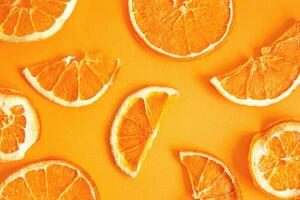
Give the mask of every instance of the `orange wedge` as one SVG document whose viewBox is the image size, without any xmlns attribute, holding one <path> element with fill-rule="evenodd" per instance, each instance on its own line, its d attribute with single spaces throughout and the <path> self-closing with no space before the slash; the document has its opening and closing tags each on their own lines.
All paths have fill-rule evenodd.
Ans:
<svg viewBox="0 0 300 200">
<path fill-rule="evenodd" d="M 159 53 L 175 58 L 192 58 L 198 56 L 215 48 L 218 44 L 222 42 L 229 31 L 233 17 L 233 5 L 232 0 L 158 0 L 154 1 L 144 0 L 129 0 L 129 12 L 131 22 L 135 31 L 145 44 Z"/>
<path fill-rule="evenodd" d="M 275 197 L 287 199 L 300 199 L 300 121 L 294 120 L 283 120 L 285 121 L 280 121 L 273 124 L 265 130 L 255 135 L 252 141 L 249 154 L 249 164 L 251 173 L 254 181 L 257 186 L 267 193 Z"/>
<path fill-rule="evenodd" d="M 239 104 L 251 106 L 265 106 L 276 103 L 289 96 L 294 89 L 299 85 L 300 81 L 299 75 L 300 63 L 300 21 L 297 22 L 281 37 L 269 47 L 262 48 L 260 57 L 255 58 L 251 57 L 247 62 L 239 67 L 235 70 L 225 75 L 214 77 L 211 80 L 212 83 L 222 95 L 231 101 Z"/>
<path fill-rule="evenodd" d="M 89 175 L 82 169 L 68 162 L 57 160 L 38 162 L 27 166 L 21 169 L 7 178 L 0 186 L 0 199 L 3 200 L 71 200 L 79 199 L 77 200 L 99 200 L 100 198 L 95 184 Z"/>
<path fill-rule="evenodd" d="M 170 96 L 178 95 L 178 91 L 172 88 L 160 87 L 147 87 L 133 94 L 126 99 L 119 110 L 112 125 L 111 134 L 111 141 L 112 151 L 117 164 L 121 169 L 123 171 L 132 177 L 135 177 L 139 171 L 142 163 L 145 158 L 148 151 L 151 148 L 153 141 L 157 134 L 159 126 L 159 122 L 167 102 Z"/>
<path fill-rule="evenodd" d="M 24 69 L 23 74 L 32 86 L 43 95 L 52 101 L 64 106 L 75 107 L 88 105 L 94 102 L 104 94 L 112 83 L 119 68 L 119 59 L 111 58 L 101 53 L 86 53 L 82 58 L 71 56 L 66 57 L 33 65 Z"/>
<path fill-rule="evenodd" d="M 0 162 L 18 160 L 22 159 L 27 151 L 37 140 L 39 136 L 40 129 L 38 117 L 36 112 L 28 98 L 16 91 L 10 89 L 6 89 L 0 88 Z"/>
<path fill-rule="evenodd" d="M 180 160 L 187 170 L 192 185 L 193 193 L 193 198 L 201 200 L 207 199 L 218 200 L 240 200 L 241 197 L 238 184 L 235 178 L 228 167 L 221 161 L 213 156 L 200 152 L 195 152 L 185 151 L 180 153 Z"/>
<path fill-rule="evenodd" d="M 69 18 L 76 4 L 77 0 L 0 0 L 0 39 L 5 41 L 14 42 L 25 42 L 34 41 L 47 38 L 51 36 L 60 30 L 65 21 Z"/>
</svg>

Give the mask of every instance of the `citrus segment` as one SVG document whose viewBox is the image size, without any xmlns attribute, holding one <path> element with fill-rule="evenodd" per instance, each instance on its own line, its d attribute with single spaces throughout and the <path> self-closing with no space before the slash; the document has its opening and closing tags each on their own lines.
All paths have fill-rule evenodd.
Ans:
<svg viewBox="0 0 300 200">
<path fill-rule="evenodd" d="M 198 56 L 212 49 L 221 42 L 227 34 L 229 30 L 233 16 L 232 12 L 233 8 L 231 0 L 161 0 L 154 1 L 144 0 L 129 0 L 129 8 L 130 20 L 136 32 L 147 45 L 158 52 L 175 58 L 189 58 Z"/>
<path fill-rule="evenodd" d="M 50 200 L 72 200 L 76 199 L 85 200 L 96 200 L 100 199 L 97 189 L 93 181 L 86 173 L 86 172 L 70 163 L 64 161 L 54 160 L 49 161 L 45 161 L 32 164 L 21 169 L 7 178 L 0 186 L 0 199 L 12 199 L 33 200 L 37 199 L 41 200 L 45 199 Z"/>
<path fill-rule="evenodd" d="M 156 136 L 159 126 L 159 121 L 165 108 L 165 106 L 170 96 L 173 96 L 178 94 L 177 90 L 171 88 L 161 87 L 147 87 L 129 96 L 124 102 L 118 112 L 112 126 L 111 135 L 111 142 L 113 154 L 118 165 L 124 172 L 133 177 L 135 177 L 139 171 L 142 163 Z"/>
<path fill-rule="evenodd" d="M 256 184 L 266 192 L 274 196 L 281 198 L 285 198 L 296 199 L 300 197 L 300 126 L 300 122 L 295 120 L 286 120 L 275 123 L 269 128 L 254 136 L 251 146 L 249 155 L 250 169 L 251 173 Z"/>
<path fill-rule="evenodd" d="M 278 39 L 272 44 L 276 44 L 281 42 L 284 41 L 294 40 L 296 36 L 298 36 L 300 32 L 300 21 L 296 21 L 293 26 L 292 26 Z"/>
<path fill-rule="evenodd" d="M 77 0 L 7 0 L 0 2 L 0 39 L 5 41 L 16 42 L 25 42 L 38 40 L 47 38 L 51 36 L 57 32 L 61 28 L 64 23 L 69 17 L 73 10 L 76 4 Z"/>
<path fill-rule="evenodd" d="M 13 90 L 0 88 L 0 162 L 5 161 L 18 160 L 23 158 L 26 152 L 37 140 L 39 136 L 39 122 L 38 117 L 35 110 L 32 106 L 29 100 L 23 95 Z"/>
<path fill-rule="evenodd" d="M 212 83 L 223 96 L 232 101 L 239 104 L 251 106 L 266 106 L 280 101 L 290 95 L 293 90 L 299 85 L 300 81 L 299 75 L 300 63 L 300 22 L 296 22 L 286 33 L 270 46 L 262 48 L 260 57 L 251 58 L 245 63 L 232 72 L 221 76 L 213 77 L 211 81 Z"/>
<path fill-rule="evenodd" d="M 23 74 L 32 86 L 38 91 L 49 99 L 64 106 L 77 107 L 91 104 L 103 95 L 111 84 L 118 70 L 120 64 L 119 59 L 111 58 L 101 53 L 86 53 L 83 58 L 79 58 L 71 56 L 66 57 L 33 65 L 23 70 Z"/>
<path fill-rule="evenodd" d="M 239 189 L 239 187 L 235 178 L 227 166 L 222 162 L 216 158 L 207 154 L 198 152 L 180 152 L 180 161 L 185 167 L 189 175 L 192 186 L 194 199 L 216 199 L 236 200 L 241 199 Z"/>
</svg>

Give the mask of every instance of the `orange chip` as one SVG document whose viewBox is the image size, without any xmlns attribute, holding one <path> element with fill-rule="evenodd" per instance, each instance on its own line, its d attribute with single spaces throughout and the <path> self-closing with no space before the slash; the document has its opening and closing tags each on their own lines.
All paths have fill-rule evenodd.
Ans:
<svg viewBox="0 0 300 200">
<path fill-rule="evenodd" d="M 71 56 L 66 57 L 33 65 L 23 70 L 23 74 L 32 86 L 43 95 L 52 101 L 64 106 L 76 107 L 88 105 L 94 102 L 104 94 L 112 83 L 119 68 L 120 63 L 119 59 L 111 58 L 99 52 L 93 53 L 86 53 L 83 58 L 79 58 Z"/>
<path fill-rule="evenodd" d="M 40 128 L 39 122 L 37 114 L 35 110 L 31 104 L 28 98 L 16 91 L 10 89 L 6 89 L 0 88 L 0 162 L 7 161 L 18 160 L 22 159 L 27 151 L 37 140 L 39 136 Z"/>
<path fill-rule="evenodd" d="M 197 152 L 191 152 L 185 151 L 180 153 L 180 161 L 185 167 L 188 173 L 192 185 L 193 193 L 193 198 L 201 200 L 207 199 L 222 200 L 241 200 L 241 197 L 238 183 L 228 167 L 221 161 L 213 156 L 209 155 L 205 153 Z"/>
<path fill-rule="evenodd" d="M 95 184 L 89 175 L 84 170 L 79 168 L 68 162 L 59 160 L 51 160 L 49 161 L 45 161 L 34 163 L 23 168 L 8 177 L 0 186 L 0 199 L 5 199 L 32 200 L 36 199 L 41 200 L 43 199 L 54 200 L 58 199 L 63 200 L 72 200 L 76 199 L 85 200 L 98 200 L 100 199 L 98 191 Z"/>
<path fill-rule="evenodd" d="M 300 199 L 300 121 L 296 120 L 284 120 L 275 123 L 262 132 L 255 135 L 252 141 L 249 154 L 249 164 L 251 173 L 254 181 L 257 186 L 267 193 L 278 198 L 293 199 Z"/>
<path fill-rule="evenodd" d="M 77 0 L 17 0 L 13 1 L 9 0 L 0 1 L 0 39 L 5 41 L 16 42 L 25 42 L 34 41 L 47 38 L 51 36 L 60 30 L 65 21 L 69 18 L 76 4 Z"/>
<path fill-rule="evenodd" d="M 151 148 L 153 141 L 157 134 L 159 126 L 159 122 L 167 102 L 170 96 L 178 95 L 178 91 L 172 88 L 160 87 L 151 86 L 143 89 L 131 95 L 125 100 L 115 118 L 111 131 L 111 140 L 112 150 L 116 161 L 121 170 L 133 177 L 135 177 L 139 171 L 142 163 L 145 158 L 148 151 Z"/>
<path fill-rule="evenodd" d="M 183 59 L 184 58 L 192 58 L 198 56 L 215 48 L 218 44 L 222 42 L 229 31 L 232 22 L 233 14 L 233 5 L 232 0 L 154 0 L 129 0 L 129 9 L 130 19 L 134 29 L 138 35 L 149 47 L 162 54 L 175 58 Z"/>
<path fill-rule="evenodd" d="M 240 66 L 235 70 L 227 74 L 221 76 L 213 77 L 211 81 L 212 83 L 222 95 L 231 101 L 239 104 L 251 106 L 265 106 L 276 103 L 289 96 L 294 89 L 299 85 L 300 81 L 299 75 L 300 63 L 300 21 L 298 21 L 275 42 L 269 47 L 262 48 L 260 57 L 250 58 L 247 62 Z"/>
</svg>

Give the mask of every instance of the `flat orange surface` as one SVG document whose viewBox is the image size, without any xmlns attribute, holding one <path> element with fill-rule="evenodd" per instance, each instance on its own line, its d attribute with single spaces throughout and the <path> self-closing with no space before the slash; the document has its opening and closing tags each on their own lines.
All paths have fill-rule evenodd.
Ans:
<svg viewBox="0 0 300 200">
<path fill-rule="evenodd" d="M 126 0 L 103 1 L 99 0 L 79 0 L 74 12 L 61 31 L 51 38 L 44 41 L 22 44 L 0 42 L 0 86 L 17 89 L 29 95 L 38 111 L 41 119 L 42 133 L 40 140 L 31 148 L 23 161 L 0 164 L 0 181 L 20 167 L 28 163 L 46 158 L 61 158 L 70 160 L 85 168 L 95 180 L 103 199 L 112 200 L 176 200 L 191 199 L 191 190 L 188 177 L 178 159 L 178 151 L 182 149 L 201 150 L 207 151 L 219 157 L 226 162 L 238 178 L 244 199 L 266 200 L 271 199 L 254 187 L 249 173 L 247 157 L 249 144 L 253 134 L 274 120 L 292 117 L 300 117 L 300 90 L 298 89 L 288 98 L 277 104 L 263 108 L 246 107 L 231 103 L 218 94 L 209 82 L 211 76 L 229 71 L 245 61 L 252 55 L 259 55 L 259 48 L 269 44 L 282 34 L 296 19 L 300 19 L 300 0 L 235 0 L 234 20 L 232 29 L 224 42 L 216 50 L 193 61 L 185 62 L 178 62 L 157 54 L 142 45 L 136 37 L 129 22 Z M 36 92 L 25 80 L 19 71 L 25 66 L 62 55 L 73 54 L 100 49 L 108 55 L 120 57 L 122 65 L 114 84 L 102 98 L 90 106 L 81 108 L 65 108 L 51 102 Z M 165 85 L 179 88 L 180 96 L 168 106 L 168 110 L 162 119 L 160 132 L 136 179 L 131 179 L 117 168 L 113 159 L 109 143 L 110 127 L 119 106 L 127 95 L 146 85 Z"/>
</svg>

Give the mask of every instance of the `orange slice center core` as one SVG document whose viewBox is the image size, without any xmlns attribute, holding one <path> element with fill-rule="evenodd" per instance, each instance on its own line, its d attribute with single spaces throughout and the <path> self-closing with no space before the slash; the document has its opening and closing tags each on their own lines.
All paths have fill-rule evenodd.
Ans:
<svg viewBox="0 0 300 200">
<path fill-rule="evenodd" d="M 7 127 L 13 123 L 14 116 L 10 114 L 6 114 L 9 113 L 4 111 L 5 110 L 0 109 L 0 128 L 3 129 L 1 128 L 5 128 Z"/>
<path fill-rule="evenodd" d="M 173 6 L 178 9 L 181 13 L 183 15 L 187 14 L 189 10 L 190 11 L 193 11 L 192 8 L 190 8 L 189 4 L 193 2 L 190 0 L 173 0 Z"/>
</svg>

